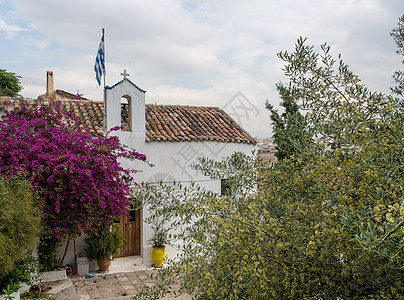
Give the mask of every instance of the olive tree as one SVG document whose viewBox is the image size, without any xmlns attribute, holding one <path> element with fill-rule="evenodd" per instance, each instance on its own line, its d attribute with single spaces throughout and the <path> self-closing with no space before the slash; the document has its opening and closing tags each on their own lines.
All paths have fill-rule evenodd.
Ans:
<svg viewBox="0 0 404 300">
<path fill-rule="evenodd" d="M 344 209 L 344 214 L 341 220 L 347 230 L 354 234 L 354 238 L 361 246 L 369 251 L 383 256 L 403 266 L 404 257 L 402 220 L 404 216 L 403 195 L 403 174 L 402 170 L 403 160 L 404 120 L 403 114 L 404 104 L 402 96 L 395 97 L 373 92 L 360 83 L 359 77 L 353 74 L 341 59 L 334 60 L 329 53 L 330 49 L 327 45 L 322 45 L 323 53 L 320 57 L 311 47 L 305 45 L 303 39 L 299 39 L 295 53 L 282 52 L 279 56 L 287 63 L 285 70 L 290 79 L 296 94 L 303 108 L 307 110 L 306 119 L 313 132 L 329 142 L 333 149 L 333 159 L 337 161 L 336 167 L 340 169 L 344 167 L 351 169 L 345 176 L 346 185 L 351 191 L 344 191 L 345 197 L 351 197 L 355 200 Z M 298 61 L 305 61 L 303 67 L 298 65 Z M 320 60 L 323 66 L 317 65 Z"/>
<path fill-rule="evenodd" d="M 398 25 L 397 27 L 392 29 L 391 35 L 396 43 L 397 49 L 396 53 L 402 56 L 404 56 L 404 15 L 402 15 L 399 19 Z M 402 70 L 396 70 L 393 75 L 393 79 L 396 84 L 396 85 L 393 89 L 392 87 L 392 92 L 398 95 L 404 96 L 404 71 Z M 404 58 L 401 63 L 404 64 Z"/>
<path fill-rule="evenodd" d="M 139 191 L 146 204 L 160 202 L 154 215 L 171 215 L 174 221 L 172 226 L 182 229 L 176 237 L 183 241 L 178 258 L 160 272 L 158 284 L 154 287 L 147 287 L 137 296 L 156 299 L 168 293 L 187 293 L 198 299 L 398 299 L 404 294 L 403 241 L 404 194 L 403 149 L 404 134 L 403 99 L 372 92 L 349 69 L 340 56 L 333 58 L 330 53 L 330 47 L 325 44 L 321 46 L 321 52 L 317 52 L 300 37 L 293 52 L 282 52 L 278 54 L 285 64 L 284 71 L 288 80 L 287 87 L 295 102 L 304 112 L 307 131 L 324 141 L 315 147 L 306 147 L 271 166 L 259 163 L 257 158 L 236 153 L 220 162 L 202 158 L 196 168 L 212 179 L 227 179 L 230 187 L 225 195 L 216 194 L 195 185 L 171 187 L 161 186 Z M 180 283 L 180 290 L 171 291 L 170 286 L 176 282 Z"/>
</svg>

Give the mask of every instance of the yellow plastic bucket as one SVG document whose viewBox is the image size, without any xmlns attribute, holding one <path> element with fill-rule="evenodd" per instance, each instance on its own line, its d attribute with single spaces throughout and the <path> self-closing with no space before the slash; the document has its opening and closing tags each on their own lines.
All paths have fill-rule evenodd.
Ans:
<svg viewBox="0 0 404 300">
<path fill-rule="evenodd" d="M 153 247 L 152 252 L 152 258 L 154 266 L 155 267 L 162 267 L 165 256 L 165 248 L 157 248 Z"/>
</svg>

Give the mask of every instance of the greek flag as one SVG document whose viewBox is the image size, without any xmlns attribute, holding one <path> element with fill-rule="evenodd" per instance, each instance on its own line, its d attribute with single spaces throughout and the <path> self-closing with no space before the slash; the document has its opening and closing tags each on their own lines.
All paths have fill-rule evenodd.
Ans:
<svg viewBox="0 0 404 300">
<path fill-rule="evenodd" d="M 104 73 L 104 77 L 106 73 L 105 66 L 105 60 L 104 56 L 105 52 L 104 47 L 104 34 L 103 32 L 102 37 L 101 42 L 100 42 L 96 58 L 94 68 L 94 70 L 96 74 L 96 79 L 99 85 L 101 85 L 101 78 Z"/>
</svg>

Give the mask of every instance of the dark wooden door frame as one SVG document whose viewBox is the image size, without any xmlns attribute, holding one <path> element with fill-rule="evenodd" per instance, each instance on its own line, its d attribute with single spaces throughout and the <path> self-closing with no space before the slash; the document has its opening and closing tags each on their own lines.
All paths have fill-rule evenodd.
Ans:
<svg viewBox="0 0 404 300">
<path fill-rule="evenodd" d="M 129 256 L 140 255 L 141 253 L 141 210 L 142 209 L 138 208 L 134 210 L 130 210 L 130 218 L 123 216 L 120 217 L 119 224 L 123 232 L 124 241 L 123 247 L 119 251 L 118 255 L 115 257 L 124 257 Z"/>
</svg>

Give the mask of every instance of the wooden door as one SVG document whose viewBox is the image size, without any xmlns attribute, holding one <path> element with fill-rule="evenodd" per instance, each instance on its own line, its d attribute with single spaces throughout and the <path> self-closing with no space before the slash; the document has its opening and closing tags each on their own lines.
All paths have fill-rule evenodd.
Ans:
<svg viewBox="0 0 404 300">
<path fill-rule="evenodd" d="M 140 209 L 135 210 L 133 204 L 129 212 L 130 217 L 121 216 L 119 222 L 121 229 L 122 227 L 123 235 L 124 239 L 123 246 L 119 251 L 118 257 L 123 257 L 127 256 L 140 255 Z"/>
</svg>

